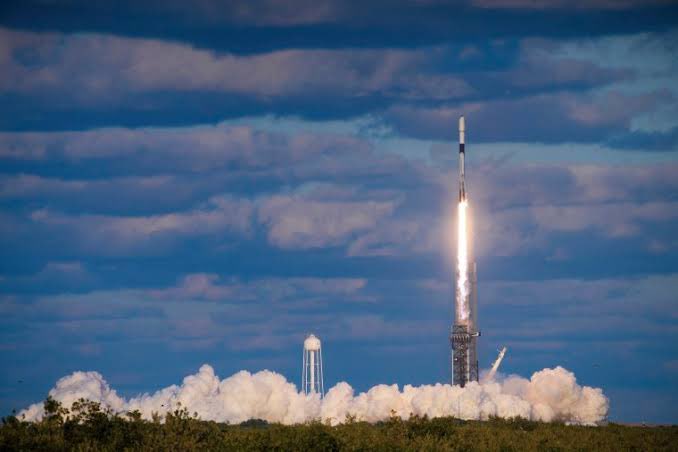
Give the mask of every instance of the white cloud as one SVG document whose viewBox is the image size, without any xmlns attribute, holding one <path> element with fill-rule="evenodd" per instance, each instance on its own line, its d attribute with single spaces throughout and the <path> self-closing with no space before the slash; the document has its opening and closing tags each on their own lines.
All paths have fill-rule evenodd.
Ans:
<svg viewBox="0 0 678 452">
<path fill-rule="evenodd" d="M 591 229 L 598 230 L 608 237 L 619 238 L 641 235 L 643 231 L 642 227 L 645 222 L 664 223 L 678 219 L 678 202 L 651 202 L 649 203 L 615 203 L 597 204 L 582 206 L 541 206 L 530 208 L 536 223 L 539 227 L 552 231 L 576 232 Z"/>
<path fill-rule="evenodd" d="M 34 33 L 0 29 L 0 61 L 5 69 L 0 88 L 5 91 L 68 93 L 72 100 L 86 104 L 103 102 L 117 104 L 138 92 L 151 91 L 209 91 L 251 96 L 263 101 L 278 97 L 297 96 L 307 97 L 314 93 L 353 98 L 377 95 L 414 99 L 427 98 L 444 99 L 457 98 L 470 92 L 470 86 L 458 77 L 448 74 L 430 74 L 421 70 L 431 59 L 424 50 L 286 50 L 244 56 L 199 49 L 184 44 L 148 39 L 127 38 L 96 34 L 67 35 L 52 33 Z M 30 62 L 13 57 L 20 52 L 31 54 Z"/>
<path fill-rule="evenodd" d="M 296 195 L 289 196 L 283 195 L 277 195 L 265 200 L 259 207 L 258 215 L 260 220 L 268 226 L 268 238 L 271 243 L 282 248 L 312 248 L 342 245 L 358 232 L 374 229 L 382 219 L 392 214 L 398 203 L 388 201 L 342 202 L 334 201 L 324 202 L 306 199 L 302 196 Z"/>
<path fill-rule="evenodd" d="M 77 236 L 77 246 L 89 253 L 109 255 L 125 254 L 143 251 L 138 247 L 162 241 L 173 242 L 180 238 L 229 233 L 245 236 L 250 233 L 253 210 L 251 202 L 226 196 L 212 198 L 200 207 L 189 211 L 145 216 L 69 215 L 44 209 L 36 210 L 30 214 L 30 218 L 34 223 L 47 226 L 68 236 Z"/>
</svg>

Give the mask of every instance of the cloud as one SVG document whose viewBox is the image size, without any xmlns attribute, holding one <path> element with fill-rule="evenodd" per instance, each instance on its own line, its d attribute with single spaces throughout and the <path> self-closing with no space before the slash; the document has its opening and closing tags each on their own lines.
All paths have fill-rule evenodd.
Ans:
<svg viewBox="0 0 678 452">
<path fill-rule="evenodd" d="M 635 73 L 628 67 L 603 67 L 593 58 L 582 58 L 562 52 L 570 42 L 530 39 L 510 44 L 486 44 L 478 59 L 463 58 L 465 46 L 452 43 L 413 49 L 295 49 L 248 55 L 216 52 L 170 41 L 118 37 L 100 34 L 58 34 L 22 32 L 0 28 L 5 44 L 0 59 L 7 69 L 0 91 L 21 101 L 5 105 L 7 115 L 0 127 L 7 129 L 67 129 L 106 125 L 155 125 L 194 124 L 259 114 L 296 115 L 312 119 L 358 117 L 370 114 L 380 117 L 385 109 L 388 120 L 390 108 L 401 109 L 423 107 L 419 114 L 425 116 L 426 109 L 467 109 L 474 111 L 476 102 L 499 101 L 487 111 L 507 109 L 516 98 L 523 103 L 519 108 L 537 108 L 542 116 L 554 109 L 554 121 L 560 120 L 557 113 L 563 109 L 569 111 L 582 104 L 585 109 L 587 96 L 571 96 L 571 105 L 559 106 L 565 96 L 555 94 L 570 91 L 575 93 L 629 79 Z M 42 119 L 28 113 L 35 110 L 43 111 Z M 524 98 L 548 93 L 552 96 Z M 134 136 L 121 136 L 123 143 Z M 608 115 L 620 110 L 607 108 Z M 523 129 L 513 128 L 513 132 L 525 133 Z M 559 130 L 551 126 L 549 134 Z M 78 113 L 89 110 L 87 117 Z M 636 96 L 624 100 L 632 103 Z"/>
<path fill-rule="evenodd" d="M 284 300 L 290 301 L 327 296 L 332 297 L 338 295 L 348 296 L 350 300 L 355 300 L 356 293 L 365 287 L 367 280 L 359 278 L 338 278 L 334 279 L 308 278 L 273 278 L 244 282 L 232 279 L 221 281 L 219 275 L 213 274 L 196 273 L 185 276 L 176 287 L 154 290 L 149 293 L 155 299 L 164 301 L 171 300 L 182 300 L 186 301 L 199 300 L 234 302 L 259 302 L 262 298 L 270 302 L 276 302 Z"/>
<path fill-rule="evenodd" d="M 384 200 L 336 201 L 325 199 L 317 199 L 299 194 L 265 196 L 253 199 L 232 197 L 228 195 L 214 196 L 190 210 L 143 216 L 123 216 L 84 214 L 68 214 L 47 209 L 33 210 L 28 217 L 32 225 L 44 228 L 69 239 L 73 246 L 88 254 L 118 256 L 148 252 L 153 253 L 170 248 L 180 240 L 203 237 L 217 239 L 230 237 L 240 240 L 251 238 L 256 222 L 267 230 L 268 242 L 273 246 L 285 249 L 301 249 L 335 247 L 347 244 L 358 234 L 372 229 L 391 215 L 398 205 L 397 200 Z"/>
<path fill-rule="evenodd" d="M 112 290 L 97 289 L 85 291 L 76 286 L 77 292 L 60 291 L 55 294 L 27 294 L 0 298 L 0 311 L 3 315 L 2 325 L 13 327 L 4 331 L 6 341 L 25 341 L 34 329 L 48 326 L 57 342 L 78 347 L 83 344 L 97 344 L 111 346 L 122 343 L 142 345 L 152 343 L 182 350 L 223 348 L 229 351 L 285 349 L 298 340 L 300 332 L 321 329 L 333 337 L 342 337 L 341 328 L 347 328 L 354 315 L 336 317 L 337 313 L 359 310 L 358 306 L 372 304 L 377 301 L 364 278 L 262 277 L 248 279 L 201 273 L 186 274 L 174 285 L 151 288 L 141 287 Z"/>
<path fill-rule="evenodd" d="M 604 67 L 600 62 L 574 54 L 564 54 L 563 49 L 569 46 L 579 44 L 577 40 L 564 42 L 537 38 L 529 38 L 521 41 L 518 57 L 510 69 L 493 74 L 492 85 L 515 90 L 529 90 L 533 91 L 553 89 L 558 90 L 565 88 L 592 88 L 598 86 L 611 84 L 634 77 L 636 71 L 629 66 L 625 67 Z"/>
<path fill-rule="evenodd" d="M 310 98 L 320 94 L 330 99 L 334 97 L 357 98 L 370 96 L 397 97 L 407 99 L 431 98 L 442 99 L 457 98 L 469 92 L 468 84 L 451 74 L 432 74 L 425 68 L 432 62 L 425 52 L 402 50 L 282 50 L 264 54 L 243 56 L 213 52 L 175 43 L 156 40 L 134 39 L 92 34 L 78 35 L 39 34 L 0 29 L 0 36 L 5 44 L 0 57 L 6 68 L 6 74 L 0 87 L 4 92 L 47 93 L 87 105 L 104 103 L 113 105 L 132 100 L 138 92 L 194 91 L 221 92 L 254 97 L 263 102 L 294 96 Z M 28 53 L 29 58 L 14 57 Z"/>
<path fill-rule="evenodd" d="M 456 162 L 448 159 L 424 161 L 383 151 L 369 139 L 328 133 L 294 132 L 265 132 L 252 127 L 224 125 L 169 129 L 101 129 L 84 132 L 3 133 L 0 148 L 10 169 L 17 166 L 21 172 L 0 177 L 0 200 L 9 205 L 26 206 L 6 215 L 4 236 L 8 252 L 36 256 L 31 268 L 40 268 L 50 261 L 84 260 L 97 256 L 165 256 L 188 251 L 179 248 L 190 243 L 191 252 L 219 249 L 226 253 L 234 246 L 265 246 L 268 252 L 310 251 L 340 252 L 349 257 L 373 258 L 439 256 L 441 249 L 453 253 L 454 245 L 449 233 L 455 187 Z M 489 158 L 475 161 L 469 172 L 475 227 L 475 250 L 479 258 L 490 256 L 541 256 L 567 264 L 581 258 L 591 231 L 607 245 L 632 237 L 635 252 L 667 257 L 676 244 L 666 231 L 676 218 L 661 211 L 672 207 L 677 169 L 671 164 L 605 166 L 585 164 L 529 164 Z M 51 245 L 57 236 L 62 244 L 56 251 Z M 571 241 L 566 245 L 552 245 L 554 239 Z"/>
<path fill-rule="evenodd" d="M 490 162 L 469 171 L 470 179 L 475 252 L 479 256 L 514 256 L 550 250 L 555 253 L 554 244 L 564 239 L 562 232 L 580 240 L 568 242 L 566 254 L 560 253 L 561 257 L 571 261 L 578 259 L 572 255 L 585 251 L 579 247 L 591 240 L 591 234 L 614 241 L 635 238 L 649 246 L 649 237 L 671 248 L 672 238 L 664 232 L 664 226 L 675 223 L 673 199 L 678 189 L 676 176 L 678 168 L 671 164 L 609 167 L 600 165 L 544 164 L 517 165 L 504 163 L 494 164 Z"/>
<path fill-rule="evenodd" d="M 267 225 L 269 242 L 279 247 L 300 249 L 333 246 L 341 245 L 357 233 L 375 228 L 380 220 L 392 214 L 398 203 L 393 202 L 323 202 L 305 199 L 301 196 L 290 196 L 278 195 L 265 200 L 261 205 L 258 212 L 259 221 Z"/>
<path fill-rule="evenodd" d="M 199 17 L 210 17 L 212 21 L 224 23 L 245 24 L 260 26 L 280 26 L 305 25 L 334 22 L 339 14 L 343 12 L 343 5 L 335 0 L 295 0 L 291 2 L 282 4 L 273 0 L 249 1 L 236 1 L 225 4 L 211 0 L 200 0 L 191 8 L 187 8 L 180 2 L 170 2 L 171 8 L 184 12 L 192 13 Z"/>
<path fill-rule="evenodd" d="M 18 174 L 3 177 L 0 181 L 0 197 L 6 199 L 28 198 L 56 192 L 60 192 L 71 195 L 83 190 L 87 187 L 87 183 L 83 181 L 67 181 L 43 178 L 39 176 L 30 174 Z"/>
<path fill-rule="evenodd" d="M 5 298 L 0 305 L 4 322 L 22 321 L 10 335 L 20 340 L 38 325 L 49 325 L 55 337 L 68 343 L 92 342 L 93 338 L 129 342 L 162 340 L 186 348 L 219 346 L 231 350 L 287 349 L 298 342 L 302 331 L 323 331 L 323 337 L 339 346 L 359 340 L 375 345 L 409 343 L 415 340 L 429 345 L 445 327 L 445 317 L 450 305 L 449 280 L 413 279 L 407 280 L 350 278 L 260 278 L 248 280 L 212 274 L 188 274 L 169 287 L 97 291 L 75 294 Z M 512 348 L 523 350 L 536 337 L 550 341 L 561 341 L 574 348 L 578 337 L 620 343 L 630 340 L 625 331 L 633 331 L 633 341 L 642 341 L 659 335 L 664 338 L 676 335 L 675 316 L 670 316 L 677 280 L 676 275 L 657 275 L 589 280 L 584 279 L 520 280 L 492 280 L 481 265 L 481 275 L 484 279 L 482 299 L 483 329 L 494 332 L 487 341 L 506 340 Z M 512 327 L 506 328 L 508 318 Z"/>
<path fill-rule="evenodd" d="M 380 227 L 361 234 L 356 240 L 352 242 L 348 250 L 348 256 L 401 256 L 413 252 L 429 252 L 434 249 L 440 235 L 435 223 L 431 222 L 413 219 L 395 219 L 385 223 Z"/>
<path fill-rule="evenodd" d="M 418 180 L 426 168 L 395 154 L 377 152 L 373 143 L 365 137 L 326 132 L 295 131 L 279 132 L 262 130 L 251 126 L 219 124 L 220 125 L 177 128 L 105 129 L 77 132 L 16 132 L 0 133 L 0 159 L 11 172 L 0 178 L 0 199 L 12 200 L 46 198 L 71 202 L 69 208 L 85 208 L 90 211 L 115 207 L 127 212 L 143 206 L 151 210 L 167 211 L 172 202 L 180 206 L 226 192 L 265 193 L 297 185 L 323 182 L 347 187 L 361 181 L 370 181 L 370 185 L 377 186 L 380 179 L 387 179 L 398 173 L 403 180 Z M 94 205 L 100 197 L 112 198 L 108 204 Z M 136 202 L 123 205 L 132 196 Z M 309 130 L 313 124 L 304 124 Z"/>
<path fill-rule="evenodd" d="M 159 246 L 171 245 L 181 238 L 229 233 L 239 235 L 247 235 L 250 231 L 253 210 L 250 201 L 224 196 L 212 198 L 202 206 L 191 211 L 145 216 L 69 215 L 44 209 L 35 210 L 30 215 L 31 221 L 35 224 L 44 226 L 56 231 L 71 239 L 73 245 L 88 253 L 100 255 L 125 255 L 141 253 L 145 250 L 152 253 Z"/>
<path fill-rule="evenodd" d="M 573 1 L 563 0 L 472 0 L 473 5 L 481 8 L 512 9 L 535 9 L 539 10 L 558 9 L 565 9 L 569 10 L 574 9 L 605 10 L 623 10 L 632 9 L 641 6 L 659 6 L 671 4 L 671 0 L 580 0 Z"/>
<path fill-rule="evenodd" d="M 165 317 L 164 311 L 158 306 L 148 303 L 143 291 L 132 289 L 124 289 L 115 291 L 97 290 L 80 293 L 70 293 L 63 290 L 56 294 L 24 295 L 2 299 L 2 309 L 6 320 L 14 320 L 16 325 L 22 327 L 30 325 L 50 324 L 54 329 L 54 334 L 76 335 L 80 338 L 111 334 L 114 330 L 116 324 L 121 327 L 128 323 L 137 324 L 157 320 Z M 78 331 L 78 324 L 83 329 Z"/>
<path fill-rule="evenodd" d="M 306 158 L 332 152 L 364 152 L 370 148 L 360 139 L 341 135 L 302 133 L 292 135 L 259 130 L 249 126 L 231 126 L 223 125 L 180 128 L 153 128 L 131 129 L 122 128 L 100 129 L 78 132 L 32 132 L 0 134 L 0 157 L 8 160 L 27 161 L 60 160 L 72 165 L 90 161 L 96 163 L 107 161 L 115 167 L 131 161 L 143 169 L 159 172 L 170 170 L 185 172 L 202 172 L 212 169 L 253 169 L 273 166 L 280 167 L 302 163 Z M 128 175 L 131 168 L 125 166 L 124 170 Z"/>
<path fill-rule="evenodd" d="M 77 288 L 80 290 L 86 290 L 95 286 L 100 283 L 99 279 L 83 262 L 77 261 L 49 261 L 44 264 L 40 270 L 33 274 L 26 274 L 20 270 L 16 273 L 6 278 L 0 278 L 0 289 L 5 293 L 24 293 L 26 292 L 49 293 L 70 288 Z"/>
<path fill-rule="evenodd" d="M 612 361 L 629 354 L 642 353 L 652 347 L 653 339 L 659 337 L 674 337 L 678 335 L 675 316 L 668 314 L 674 301 L 673 293 L 678 283 L 676 274 L 640 276 L 591 280 L 579 279 L 566 279 L 515 281 L 489 281 L 483 285 L 483 299 L 486 315 L 483 328 L 496 334 L 520 355 L 522 350 L 530 350 L 529 342 L 556 341 L 565 342 L 573 352 L 579 341 L 609 343 Z M 512 319 L 510 329 L 504 326 L 508 314 Z M 666 318 L 665 322 L 658 322 L 658 318 Z"/>
<path fill-rule="evenodd" d="M 619 134 L 609 139 L 607 144 L 611 147 L 615 148 L 639 150 L 662 151 L 674 151 L 678 150 L 678 126 L 666 132 L 659 131 L 653 131 L 649 132 L 641 131 L 635 131 Z"/>
<path fill-rule="evenodd" d="M 587 206 L 539 206 L 531 209 L 537 225 L 557 231 L 580 231 L 589 229 L 598 229 L 608 236 L 620 238 L 642 234 L 641 225 L 647 222 L 666 223 L 674 221 L 678 216 L 678 203 L 671 202 L 669 203 L 651 203 L 643 204 L 621 203 Z"/>
<path fill-rule="evenodd" d="M 70 212 L 86 212 L 94 214 L 119 214 L 128 215 L 169 212 L 173 209 L 189 207 L 200 200 L 207 193 L 220 191 L 214 179 L 201 178 L 196 181 L 187 176 L 163 174 L 140 176 L 115 176 L 107 178 L 94 178 L 85 170 L 79 172 L 78 179 L 39 175 L 26 173 L 10 174 L 0 176 L 0 203 L 30 203 L 54 210 Z M 43 172 L 34 166 L 33 171 Z M 64 162 L 62 169 L 70 165 Z M 45 159 L 45 167 L 50 166 Z M 102 204 L 102 199 L 108 200 Z"/>
<path fill-rule="evenodd" d="M 390 46 L 408 47 L 435 44 L 446 41 L 478 43 L 489 36 L 500 39 L 527 36 L 595 36 L 625 33 L 670 27 L 674 6 L 670 1 L 609 0 L 565 2 L 561 0 L 543 1 L 511 0 L 502 3 L 496 0 L 422 1 L 397 0 L 385 1 L 290 0 L 282 3 L 270 0 L 237 0 L 226 2 L 218 0 L 198 0 L 188 5 L 179 1 L 120 1 L 115 6 L 78 0 L 43 2 L 36 0 L 15 1 L 6 0 L 0 22 L 16 28 L 73 32 L 97 31 L 127 36 L 164 38 L 168 40 L 188 42 L 200 47 L 241 52 L 259 52 L 288 47 L 299 48 L 354 48 L 364 46 L 379 48 Z M 634 21 L 628 21 L 629 14 L 633 15 Z"/>
<path fill-rule="evenodd" d="M 203 128 L 128 130 L 52 133 L 7 133 L 0 137 L 8 164 L 46 174 L 42 176 L 25 172 L 0 178 L 0 199 L 41 207 L 14 214 L 5 226 L 15 235 L 22 231 L 63 237 L 81 255 L 165 254 L 182 240 L 196 239 L 225 244 L 259 239 L 262 231 L 270 246 L 284 250 L 342 248 L 350 256 L 388 256 L 439 253 L 441 242 L 452 251 L 454 244 L 447 241 L 455 179 L 454 161 L 423 162 L 380 151 L 369 140 L 329 134 L 262 132 L 247 126 L 219 126 Z M 544 250 L 553 234 L 596 231 L 613 240 L 622 236 L 649 237 L 646 228 L 669 224 L 676 219 L 660 210 L 671 207 L 673 193 L 678 190 L 675 164 L 612 167 L 577 164 L 518 164 L 492 159 L 478 162 L 470 171 L 478 256 L 505 256 Z M 649 246 L 656 251 L 669 250 L 673 245 L 664 234 L 657 234 Z M 80 177 L 59 178 L 46 175 L 58 163 Z M 111 175 L 98 175 L 99 163 L 106 162 Z M 132 170 L 144 175 L 119 177 Z M 602 217 L 593 213 L 602 211 L 610 213 Z M 167 131 L 172 139 L 161 137 Z"/>
<path fill-rule="evenodd" d="M 651 111 L 672 99 L 670 92 L 662 90 L 634 95 L 611 91 L 597 96 L 569 93 L 541 94 L 518 99 L 471 102 L 451 107 L 426 107 L 394 106 L 384 113 L 383 120 L 385 124 L 392 127 L 397 134 L 424 139 L 452 139 L 455 131 L 451 126 L 462 113 L 467 116 L 468 137 L 476 142 L 535 142 L 546 143 L 569 142 L 593 142 L 605 139 L 620 131 L 628 129 L 634 116 Z"/>
</svg>

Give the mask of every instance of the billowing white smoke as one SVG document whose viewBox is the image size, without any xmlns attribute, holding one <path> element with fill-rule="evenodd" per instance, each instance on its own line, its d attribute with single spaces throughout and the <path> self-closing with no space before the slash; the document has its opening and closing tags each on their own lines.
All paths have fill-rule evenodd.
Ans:
<svg viewBox="0 0 678 452">
<path fill-rule="evenodd" d="M 530 419 L 545 421 L 559 420 L 580 424 L 594 424 L 605 419 L 608 409 L 608 400 L 598 388 L 582 387 L 577 384 L 574 374 L 561 367 L 535 372 L 530 380 L 515 376 L 509 377 L 500 382 L 491 381 L 483 384 L 472 382 L 463 387 L 439 384 L 416 387 L 406 385 L 402 391 L 395 385 L 377 385 L 366 392 L 356 395 L 349 384 L 342 382 L 331 388 L 322 401 L 315 395 L 305 396 L 281 375 L 270 371 L 263 371 L 253 374 L 243 370 L 221 381 L 210 365 L 203 365 L 198 372 L 185 378 L 181 386 L 172 385 L 151 395 L 145 394 L 127 401 L 118 396 L 98 372 L 76 372 L 59 380 L 49 394 L 68 408 L 76 399 L 83 398 L 98 402 L 116 412 L 138 410 L 149 420 L 154 412 L 161 414 L 183 407 L 205 420 L 234 423 L 239 423 L 249 419 L 259 419 L 286 424 L 293 424 L 318 419 L 336 424 L 343 422 L 348 414 L 369 422 L 388 419 L 393 413 L 405 419 L 412 415 L 426 415 L 430 417 L 453 416 L 464 419 L 486 419 L 490 416 L 509 417 L 519 416 Z M 40 420 L 44 414 L 42 403 L 32 405 L 19 414 L 29 421 Z"/>
</svg>

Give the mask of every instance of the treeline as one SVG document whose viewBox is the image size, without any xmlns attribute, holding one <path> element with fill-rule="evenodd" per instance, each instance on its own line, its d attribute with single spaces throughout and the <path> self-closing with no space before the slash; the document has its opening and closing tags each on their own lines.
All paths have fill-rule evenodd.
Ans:
<svg viewBox="0 0 678 452">
<path fill-rule="evenodd" d="M 392 451 L 404 450 L 457 451 L 488 450 L 498 451 L 589 450 L 618 451 L 622 450 L 655 451 L 678 449 L 678 426 L 662 427 L 639 427 L 611 424 L 599 427 L 569 426 L 559 423 L 541 423 L 518 418 L 508 419 L 493 418 L 488 421 L 464 421 L 452 418 L 414 418 L 404 421 L 394 416 L 390 421 L 371 424 L 348 418 L 344 424 L 334 427 L 317 422 L 292 426 L 274 425 L 261 420 L 251 420 L 236 426 L 201 420 L 184 409 L 178 409 L 162 417 L 156 416 L 151 420 L 143 420 L 139 412 L 131 412 L 121 415 L 101 408 L 99 404 L 84 400 L 77 401 L 68 411 L 55 400 L 47 399 L 44 405 L 46 414 L 42 422 L 30 423 L 13 416 L 3 418 L 0 428 L 0 451 L 72 451 L 121 451 L 125 450 L 162 451 L 243 451 L 284 450 L 305 451 L 373 450 Z"/>
</svg>

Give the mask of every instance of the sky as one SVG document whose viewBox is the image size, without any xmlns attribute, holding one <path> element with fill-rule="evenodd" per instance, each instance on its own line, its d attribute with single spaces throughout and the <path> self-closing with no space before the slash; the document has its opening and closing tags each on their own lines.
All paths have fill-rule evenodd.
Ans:
<svg viewBox="0 0 678 452">
<path fill-rule="evenodd" d="M 0 5 L 0 413 L 4 415 L 43 399 L 58 378 L 77 370 L 96 370 L 126 398 L 176 383 L 208 362 L 222 378 L 240 370 L 273 369 L 299 385 L 303 337 L 312 331 L 322 339 L 326 387 L 345 380 L 361 391 L 379 383 L 420 384 L 450 381 L 449 329 L 452 317 L 457 181 L 457 117 L 466 116 L 467 182 L 478 283 L 480 368 L 488 368 L 502 345 L 509 347 L 501 371 L 527 376 L 546 367 L 564 366 L 575 373 L 580 384 L 602 388 L 610 400 L 610 420 L 678 424 L 678 3 L 659 0 L 380 0 L 370 1 L 308 0 L 162 1 L 7 0 Z"/>
</svg>

